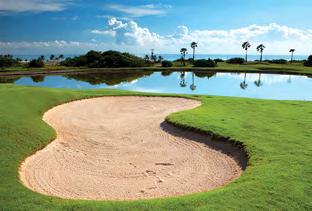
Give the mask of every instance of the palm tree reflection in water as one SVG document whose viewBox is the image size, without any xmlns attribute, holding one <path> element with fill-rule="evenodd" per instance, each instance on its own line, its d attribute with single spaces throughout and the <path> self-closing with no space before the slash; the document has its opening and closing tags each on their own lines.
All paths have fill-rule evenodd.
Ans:
<svg viewBox="0 0 312 211">
<path fill-rule="evenodd" d="M 191 83 L 190 88 L 193 92 L 196 88 L 196 84 L 195 86 L 194 79 L 195 75 L 193 71 L 192 74 L 192 85 Z"/>
<path fill-rule="evenodd" d="M 258 80 L 254 81 L 254 84 L 258 87 L 262 86 L 263 84 L 261 80 L 261 73 L 259 73 L 259 77 Z"/>
<path fill-rule="evenodd" d="M 186 87 L 187 85 L 186 80 L 185 82 L 185 77 L 186 73 L 185 72 L 181 72 L 180 75 L 180 86 L 182 87 Z"/>
<path fill-rule="evenodd" d="M 241 89 L 245 90 L 248 86 L 248 84 L 246 82 L 246 73 L 244 73 L 244 81 L 240 83 L 240 85 Z"/>
</svg>

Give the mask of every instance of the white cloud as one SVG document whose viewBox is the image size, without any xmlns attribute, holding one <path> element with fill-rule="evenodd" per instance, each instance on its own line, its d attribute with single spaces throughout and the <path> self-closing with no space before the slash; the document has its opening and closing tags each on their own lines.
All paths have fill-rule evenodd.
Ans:
<svg viewBox="0 0 312 211">
<path fill-rule="evenodd" d="M 107 24 L 108 26 L 108 30 L 93 30 L 90 32 L 97 34 L 103 34 L 113 36 L 116 38 L 116 42 L 117 44 L 128 45 L 136 45 L 143 46 L 149 43 L 149 44 L 154 43 L 158 43 L 162 40 L 160 36 L 155 33 L 151 33 L 149 29 L 140 27 L 137 23 L 131 20 L 127 21 L 124 22 L 115 18 L 110 18 L 112 19 L 109 19 Z"/>
<path fill-rule="evenodd" d="M 53 17 L 52 20 L 59 21 L 67 21 L 65 20 L 77 21 L 79 18 L 79 16 L 73 16 L 71 17 Z"/>
<path fill-rule="evenodd" d="M 121 45 L 126 45 L 147 50 L 151 48 L 156 48 L 158 52 L 175 53 L 182 47 L 188 47 L 192 41 L 198 42 L 199 46 L 197 50 L 200 53 L 206 53 L 217 54 L 221 53 L 226 54 L 240 54 L 242 51 L 241 46 L 242 42 L 247 41 L 251 42 L 252 46 L 250 50 L 251 53 L 256 54 L 256 45 L 262 43 L 266 46 L 265 53 L 272 54 L 287 54 L 290 48 L 296 48 L 296 53 L 307 54 L 311 53 L 312 45 L 312 29 L 306 29 L 308 30 L 292 28 L 287 26 L 274 23 L 265 25 L 256 25 L 256 24 L 241 28 L 226 30 L 191 30 L 185 26 L 178 26 L 176 32 L 172 34 L 162 35 L 152 32 L 147 28 L 140 27 L 134 20 L 122 20 L 115 18 L 109 18 L 107 25 L 108 29 L 97 33 L 113 36 L 116 40 L 116 44 Z"/>
<path fill-rule="evenodd" d="M 91 30 L 91 33 L 95 34 L 106 35 L 115 36 L 116 34 L 116 32 L 112 30 Z"/>
<path fill-rule="evenodd" d="M 138 17 L 156 15 L 162 15 L 166 14 L 167 10 L 172 7 L 170 6 L 172 5 L 156 4 L 149 4 L 136 6 L 132 6 L 117 4 L 107 4 L 106 6 L 105 4 L 105 9 L 108 9 L 121 12 L 133 17 Z"/>
<path fill-rule="evenodd" d="M 141 54 L 149 52 L 151 48 L 155 49 L 157 53 L 179 53 L 179 49 L 183 47 L 190 49 L 190 43 L 194 41 L 198 42 L 197 53 L 206 54 L 244 54 L 243 49 L 241 47 L 241 43 L 248 40 L 253 46 L 249 49 L 249 54 L 257 54 L 256 47 L 258 44 L 262 43 L 266 46 L 265 55 L 280 54 L 287 55 L 290 48 L 296 48 L 296 55 L 306 55 L 312 53 L 312 29 L 299 29 L 273 23 L 265 25 L 252 25 L 240 28 L 227 30 L 191 30 L 185 26 L 178 26 L 175 33 L 161 35 L 152 31 L 147 28 L 139 26 L 134 20 L 124 20 L 117 18 L 110 18 L 106 25 L 106 29 L 102 30 L 96 29 L 89 31 L 94 34 L 93 41 L 87 42 L 59 41 L 35 42 L 0 42 L 0 53 L 17 53 L 25 52 L 27 55 L 30 52 L 55 52 L 54 50 L 61 52 L 71 52 L 69 53 L 84 52 L 93 49 L 102 51 L 111 49 Z M 107 42 L 105 36 L 115 39 L 114 43 L 110 38 Z"/>
<path fill-rule="evenodd" d="M 47 41 L 29 42 L 23 41 L 25 42 L 0 42 L 0 54 L 21 54 L 25 55 L 34 54 L 41 54 L 60 53 L 64 54 L 65 53 L 70 54 L 75 53 L 80 53 L 85 52 L 91 49 L 98 50 L 108 49 L 108 45 L 104 43 L 92 42 L 94 41 L 88 42 L 67 41 L 61 40 L 57 40 L 53 41 Z"/>
<path fill-rule="evenodd" d="M 2 13 L 15 12 L 55 12 L 64 10 L 66 7 L 66 2 L 68 2 L 69 1 L 59 0 L 0 0 L 0 10 Z"/>
</svg>

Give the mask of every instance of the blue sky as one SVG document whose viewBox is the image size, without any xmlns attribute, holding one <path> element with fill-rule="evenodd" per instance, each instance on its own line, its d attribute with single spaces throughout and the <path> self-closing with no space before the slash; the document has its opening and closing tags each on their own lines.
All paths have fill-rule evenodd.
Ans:
<svg viewBox="0 0 312 211">
<path fill-rule="evenodd" d="M 113 49 L 135 53 L 143 53 L 154 47 L 159 53 L 176 53 L 182 47 L 188 47 L 191 41 L 199 42 L 198 53 L 234 54 L 243 52 L 240 46 L 243 41 L 250 41 L 253 47 L 261 43 L 265 44 L 267 53 L 272 54 L 287 54 L 289 48 L 296 48 L 298 54 L 308 54 L 312 52 L 312 0 L 264 0 L 260 1 L 244 0 L 166 0 L 106 1 L 92 0 L 88 1 L 76 0 L 0 0 L 0 53 L 28 54 L 47 53 L 83 53 L 90 49 L 101 50 Z M 251 53 L 256 54 L 255 48 L 251 48 Z"/>
</svg>

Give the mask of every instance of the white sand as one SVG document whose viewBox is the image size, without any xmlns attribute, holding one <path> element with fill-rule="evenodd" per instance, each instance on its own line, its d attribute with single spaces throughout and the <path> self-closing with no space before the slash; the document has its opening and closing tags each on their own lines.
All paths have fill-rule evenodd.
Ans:
<svg viewBox="0 0 312 211">
<path fill-rule="evenodd" d="M 241 175 L 242 168 L 237 161 L 244 158 L 242 153 L 230 144 L 211 142 L 208 137 L 179 129 L 164 123 L 164 118 L 173 112 L 198 107 L 200 102 L 181 98 L 153 97 L 103 97 L 77 101 L 58 106 L 45 113 L 43 119 L 57 131 L 57 138 L 43 149 L 26 159 L 22 164 L 20 170 L 20 177 L 23 184 L 32 190 L 44 194 L 73 199 L 117 200 L 150 198 L 179 195 L 208 190 L 224 185 Z M 228 152 L 238 159 L 234 159 L 219 150 Z"/>
</svg>

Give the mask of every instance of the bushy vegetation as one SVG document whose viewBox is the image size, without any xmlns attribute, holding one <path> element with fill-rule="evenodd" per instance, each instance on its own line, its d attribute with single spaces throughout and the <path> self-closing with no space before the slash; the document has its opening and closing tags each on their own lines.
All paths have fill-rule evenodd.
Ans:
<svg viewBox="0 0 312 211">
<path fill-rule="evenodd" d="M 311 55 L 307 58 L 309 59 L 305 62 L 304 63 L 305 66 L 312 66 L 312 55 Z"/>
<path fill-rule="evenodd" d="M 224 60 L 220 58 L 216 58 L 215 60 L 214 58 L 215 63 L 224 62 Z"/>
<path fill-rule="evenodd" d="M 39 58 L 38 59 L 34 59 L 29 62 L 28 67 L 38 68 L 43 67 L 45 66 L 43 65 L 45 65 L 43 60 Z"/>
<path fill-rule="evenodd" d="M 77 67 L 81 67 L 83 66 L 93 68 L 103 68 L 108 67 L 106 68 L 125 67 L 141 67 L 150 66 L 151 64 L 152 63 L 148 61 L 134 55 L 127 53 L 123 53 L 116 51 L 107 51 L 103 52 L 93 51 L 89 51 L 87 54 L 80 56 L 72 58 L 68 58 L 61 62 L 61 65 L 68 66 Z"/>
<path fill-rule="evenodd" d="M 165 60 L 164 61 L 163 60 L 161 64 L 162 66 L 163 67 L 172 67 L 173 65 L 173 63 L 171 61 Z"/>
<path fill-rule="evenodd" d="M 286 64 L 289 62 L 287 60 L 283 59 L 274 59 L 272 60 L 264 60 L 264 62 L 266 62 L 276 64 Z"/>
<path fill-rule="evenodd" d="M 244 59 L 239 57 L 234 57 L 236 58 L 231 58 L 226 61 L 226 63 L 233 64 L 242 64 L 246 61 Z"/>
<path fill-rule="evenodd" d="M 201 60 L 195 60 L 194 63 L 194 67 L 216 67 L 217 65 L 215 61 L 211 59 L 206 59 L 208 60 L 204 59 L 199 59 Z"/>
<path fill-rule="evenodd" d="M 14 56 L 11 55 L 0 55 L 0 67 L 9 67 L 16 66 L 18 64 L 19 60 L 12 57 Z"/>
</svg>

